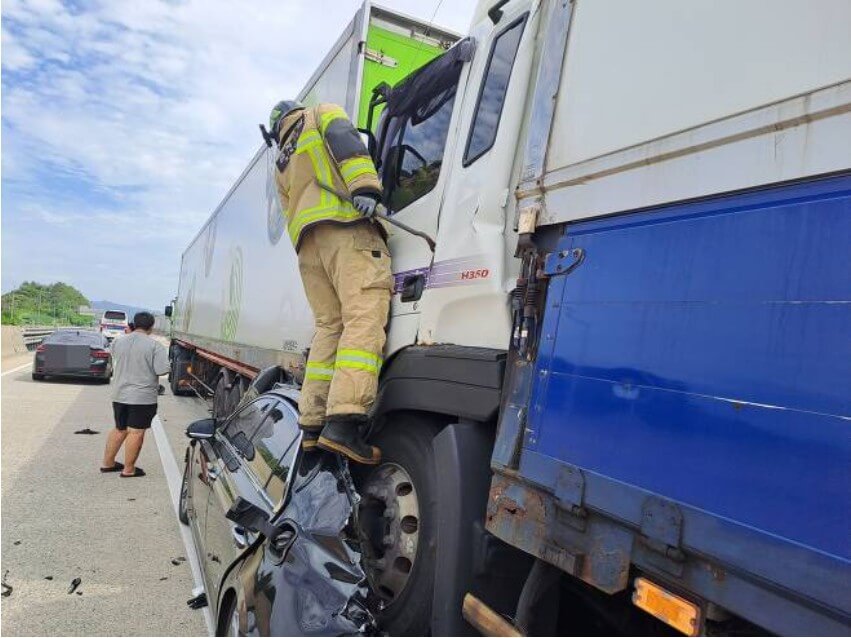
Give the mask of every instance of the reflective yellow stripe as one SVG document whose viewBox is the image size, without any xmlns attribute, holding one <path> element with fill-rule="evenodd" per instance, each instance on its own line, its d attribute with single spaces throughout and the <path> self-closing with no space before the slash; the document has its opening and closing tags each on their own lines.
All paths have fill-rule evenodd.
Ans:
<svg viewBox="0 0 851 638">
<path fill-rule="evenodd" d="M 296 243 L 300 233 L 306 226 L 317 221 L 324 219 L 346 221 L 357 219 L 361 215 L 356 211 L 343 209 L 335 204 L 327 207 L 320 206 L 306 209 L 298 213 L 289 224 L 289 234 L 293 243 Z"/>
<path fill-rule="evenodd" d="M 366 158 L 357 157 L 345 160 L 341 164 L 341 175 L 348 186 L 357 178 L 365 174 L 375 174 L 375 169 L 372 161 Z"/>
<path fill-rule="evenodd" d="M 312 380 L 325 380 L 329 381 L 333 378 L 334 370 L 334 362 L 308 362 L 306 368 L 306 373 L 305 378 Z"/>
<path fill-rule="evenodd" d="M 338 107 L 320 115 L 320 125 L 319 129 L 323 135 L 327 128 L 333 120 L 348 117 L 344 110 Z"/>
<path fill-rule="evenodd" d="M 367 351 L 348 349 L 338 351 L 335 364 L 336 368 L 345 368 L 362 370 L 370 372 L 377 376 L 379 374 L 383 361 L 381 357 Z"/>
<path fill-rule="evenodd" d="M 307 148 L 317 146 L 322 144 L 322 138 L 316 130 L 309 130 L 302 133 L 299 137 L 297 144 L 297 150 L 301 151 Z"/>
</svg>

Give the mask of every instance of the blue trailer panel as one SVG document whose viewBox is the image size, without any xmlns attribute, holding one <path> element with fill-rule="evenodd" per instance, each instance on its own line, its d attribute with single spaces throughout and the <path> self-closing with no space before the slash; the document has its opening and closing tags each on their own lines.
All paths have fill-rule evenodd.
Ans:
<svg viewBox="0 0 851 638">
<path fill-rule="evenodd" d="M 831 633 L 849 629 L 848 581 L 851 571 L 851 267 L 851 176 L 843 175 L 569 225 L 545 264 L 550 279 L 517 479 L 556 496 L 571 499 L 628 527 L 646 532 L 649 497 L 670 505 L 683 519 L 674 526 L 669 555 L 696 554 L 737 576 L 725 586 L 683 568 L 672 580 L 766 627 L 784 633 Z M 585 262 L 567 277 L 557 269 L 576 247 L 585 251 Z M 512 502 L 529 505 L 529 496 L 515 491 Z M 776 604 L 780 600 L 798 600 L 800 607 Z"/>
</svg>

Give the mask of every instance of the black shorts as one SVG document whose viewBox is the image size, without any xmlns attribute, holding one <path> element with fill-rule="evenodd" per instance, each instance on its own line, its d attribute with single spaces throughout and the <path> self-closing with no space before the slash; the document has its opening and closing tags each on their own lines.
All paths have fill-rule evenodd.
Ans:
<svg viewBox="0 0 851 638">
<path fill-rule="evenodd" d="M 115 425 L 117 429 L 123 431 L 129 427 L 133 429 L 146 429 L 150 428 L 152 420 L 157 412 L 157 404 L 129 404 L 113 402 Z"/>
</svg>

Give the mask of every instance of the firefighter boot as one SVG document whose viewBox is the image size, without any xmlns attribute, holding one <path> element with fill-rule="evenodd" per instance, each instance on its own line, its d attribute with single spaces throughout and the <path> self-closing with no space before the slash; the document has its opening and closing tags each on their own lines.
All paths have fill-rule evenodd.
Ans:
<svg viewBox="0 0 851 638">
<path fill-rule="evenodd" d="M 333 415 L 328 418 L 319 438 L 318 447 L 325 450 L 341 454 L 354 462 L 371 465 L 379 463 L 381 459 L 381 453 L 379 449 L 366 443 L 361 436 L 360 427 L 366 423 L 366 417 L 362 415 Z"/>
<path fill-rule="evenodd" d="M 306 452 L 312 452 L 318 449 L 317 444 L 320 434 L 324 428 L 320 427 L 308 427 L 300 424 L 299 426 L 302 432 L 301 447 Z"/>
</svg>

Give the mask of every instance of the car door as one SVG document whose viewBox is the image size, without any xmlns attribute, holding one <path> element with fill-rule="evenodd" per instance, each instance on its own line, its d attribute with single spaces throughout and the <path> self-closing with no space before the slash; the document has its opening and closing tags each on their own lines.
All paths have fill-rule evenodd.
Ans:
<svg viewBox="0 0 851 638">
<path fill-rule="evenodd" d="M 257 503 L 256 489 L 246 475 L 242 462 L 243 455 L 250 455 L 250 437 L 266 417 L 268 410 L 277 403 L 277 399 L 269 396 L 262 396 L 246 405 L 229 418 L 212 439 L 200 442 L 199 461 L 204 490 L 195 493 L 196 507 L 205 509 L 204 521 L 199 548 L 199 557 L 204 569 L 206 589 L 211 606 L 216 601 L 224 562 L 232 555 L 235 542 L 232 523 L 224 518 L 224 514 L 238 495 Z"/>
<path fill-rule="evenodd" d="M 212 480 L 208 498 L 204 556 L 208 598 L 211 602 L 218 600 L 223 577 L 230 566 L 254 540 L 252 534 L 226 518 L 226 514 L 238 496 L 262 508 L 271 516 L 284 497 L 292 462 L 299 444 L 299 435 L 296 412 L 284 401 L 273 396 L 262 396 L 243 408 L 229 423 L 215 442 L 222 452 L 217 459 L 218 470 Z"/>
</svg>

